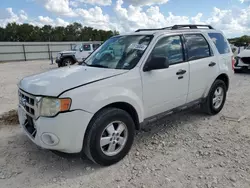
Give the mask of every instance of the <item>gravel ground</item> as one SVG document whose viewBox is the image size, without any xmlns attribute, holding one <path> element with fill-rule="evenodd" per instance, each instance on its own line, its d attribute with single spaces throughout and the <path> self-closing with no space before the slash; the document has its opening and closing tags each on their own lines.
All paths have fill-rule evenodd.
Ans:
<svg viewBox="0 0 250 188">
<path fill-rule="evenodd" d="M 55 188 L 57 187 L 66 188 L 70 187 L 75 188 L 85 187 L 92 188 L 104 187 L 125 188 L 141 187 L 194 188 L 229 188 L 233 187 L 242 188 L 250 188 L 250 182 L 250 107 L 250 75 L 244 74 L 237 74 L 232 77 L 231 86 L 225 106 L 221 113 L 212 117 L 202 114 L 196 107 L 187 111 L 172 115 L 151 124 L 141 131 L 137 133 L 134 144 L 131 151 L 121 162 L 109 167 L 100 167 L 87 160 L 81 160 L 77 158 L 65 159 L 61 158 L 46 150 L 41 149 L 34 145 L 21 131 L 17 125 L 0 125 L 0 187 L 7 188 L 27 188 L 32 187 L 45 188 Z M 25 74 L 30 74 L 32 70 L 27 71 L 23 74 L 16 70 L 14 64 L 0 65 L 1 73 L 4 65 L 10 70 L 16 71 L 13 78 L 6 80 L 9 73 L 4 76 L 5 81 L 1 80 L 1 89 L 3 83 L 7 83 L 16 84 L 18 78 Z M 4 88 L 4 93 L 9 93 L 8 102 L 3 103 L 5 111 L 10 103 L 13 109 L 16 105 L 15 94 L 11 94 L 16 89 L 10 85 Z M 40 71 L 47 70 L 46 66 L 37 63 L 36 66 L 41 67 Z M 34 64 L 32 69 L 38 71 Z M 25 65 L 19 64 L 24 69 Z M 5 101 L 1 97 L 1 103 Z"/>
<path fill-rule="evenodd" d="M 4 63 L 0 63 L 0 105 L 1 103 L 0 110 L 0 114 L 13 109 L 16 109 L 17 101 L 17 84 L 23 77 L 41 72 L 43 72 L 57 67 L 57 64 L 50 65 L 50 61 L 28 61 L 26 62 L 18 62 Z"/>
</svg>

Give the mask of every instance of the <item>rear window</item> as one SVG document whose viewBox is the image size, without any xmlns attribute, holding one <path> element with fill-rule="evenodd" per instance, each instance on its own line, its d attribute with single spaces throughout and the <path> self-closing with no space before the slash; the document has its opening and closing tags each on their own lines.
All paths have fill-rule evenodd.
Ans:
<svg viewBox="0 0 250 188">
<path fill-rule="evenodd" d="M 90 44 L 84 44 L 83 46 L 83 50 L 86 51 L 90 51 L 91 49 L 91 48 Z"/>
<path fill-rule="evenodd" d="M 230 47 L 228 46 L 227 39 L 225 39 L 225 37 L 220 33 L 208 33 L 209 36 L 214 43 L 219 53 L 222 54 L 230 53 Z"/>
<path fill-rule="evenodd" d="M 204 58 L 211 56 L 210 46 L 209 45 L 206 40 L 203 36 L 204 35 L 198 34 L 188 34 L 184 36 L 186 37 L 185 38 L 187 46 L 188 56 L 188 60 L 194 60 Z"/>
</svg>

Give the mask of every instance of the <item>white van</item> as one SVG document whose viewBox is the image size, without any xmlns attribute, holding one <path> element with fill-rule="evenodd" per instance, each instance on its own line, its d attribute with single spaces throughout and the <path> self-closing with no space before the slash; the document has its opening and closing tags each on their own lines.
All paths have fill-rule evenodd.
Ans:
<svg viewBox="0 0 250 188">
<path fill-rule="evenodd" d="M 63 51 L 59 52 L 56 59 L 56 63 L 58 64 L 58 67 L 61 67 L 74 64 L 77 62 L 81 62 L 85 59 L 94 51 L 101 45 L 101 42 L 96 42 L 98 43 L 80 43 L 73 46 L 72 50 L 67 51 Z"/>
</svg>

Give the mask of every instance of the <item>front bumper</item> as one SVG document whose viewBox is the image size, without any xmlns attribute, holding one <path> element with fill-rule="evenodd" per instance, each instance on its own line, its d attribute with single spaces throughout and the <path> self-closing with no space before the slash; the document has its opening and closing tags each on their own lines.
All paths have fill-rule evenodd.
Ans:
<svg viewBox="0 0 250 188">
<path fill-rule="evenodd" d="M 46 149 L 55 150 L 67 153 L 79 153 L 82 149 L 83 141 L 86 129 L 88 124 L 92 117 L 92 114 L 79 110 L 59 114 L 55 117 L 47 118 L 49 117 L 40 117 L 36 120 L 29 118 L 23 109 L 23 108 L 20 104 L 18 108 L 18 113 L 20 125 L 25 133 L 29 138 L 31 140 L 37 145 L 41 147 Z M 33 121 L 33 129 L 32 126 L 30 121 Z"/>
<path fill-rule="evenodd" d="M 57 64 L 61 64 L 62 62 L 62 60 L 58 58 L 56 58 L 56 62 Z"/>
</svg>

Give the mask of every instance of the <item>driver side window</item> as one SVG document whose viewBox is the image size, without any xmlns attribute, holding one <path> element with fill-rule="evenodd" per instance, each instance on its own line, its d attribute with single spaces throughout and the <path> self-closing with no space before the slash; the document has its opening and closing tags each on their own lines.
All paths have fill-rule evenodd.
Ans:
<svg viewBox="0 0 250 188">
<path fill-rule="evenodd" d="M 169 63 L 169 65 L 171 65 L 183 62 L 184 60 L 184 53 L 181 38 L 180 36 L 169 36 L 161 39 L 157 42 L 153 50 L 152 51 L 150 56 L 153 57 L 164 57 L 168 59 Z"/>
</svg>

